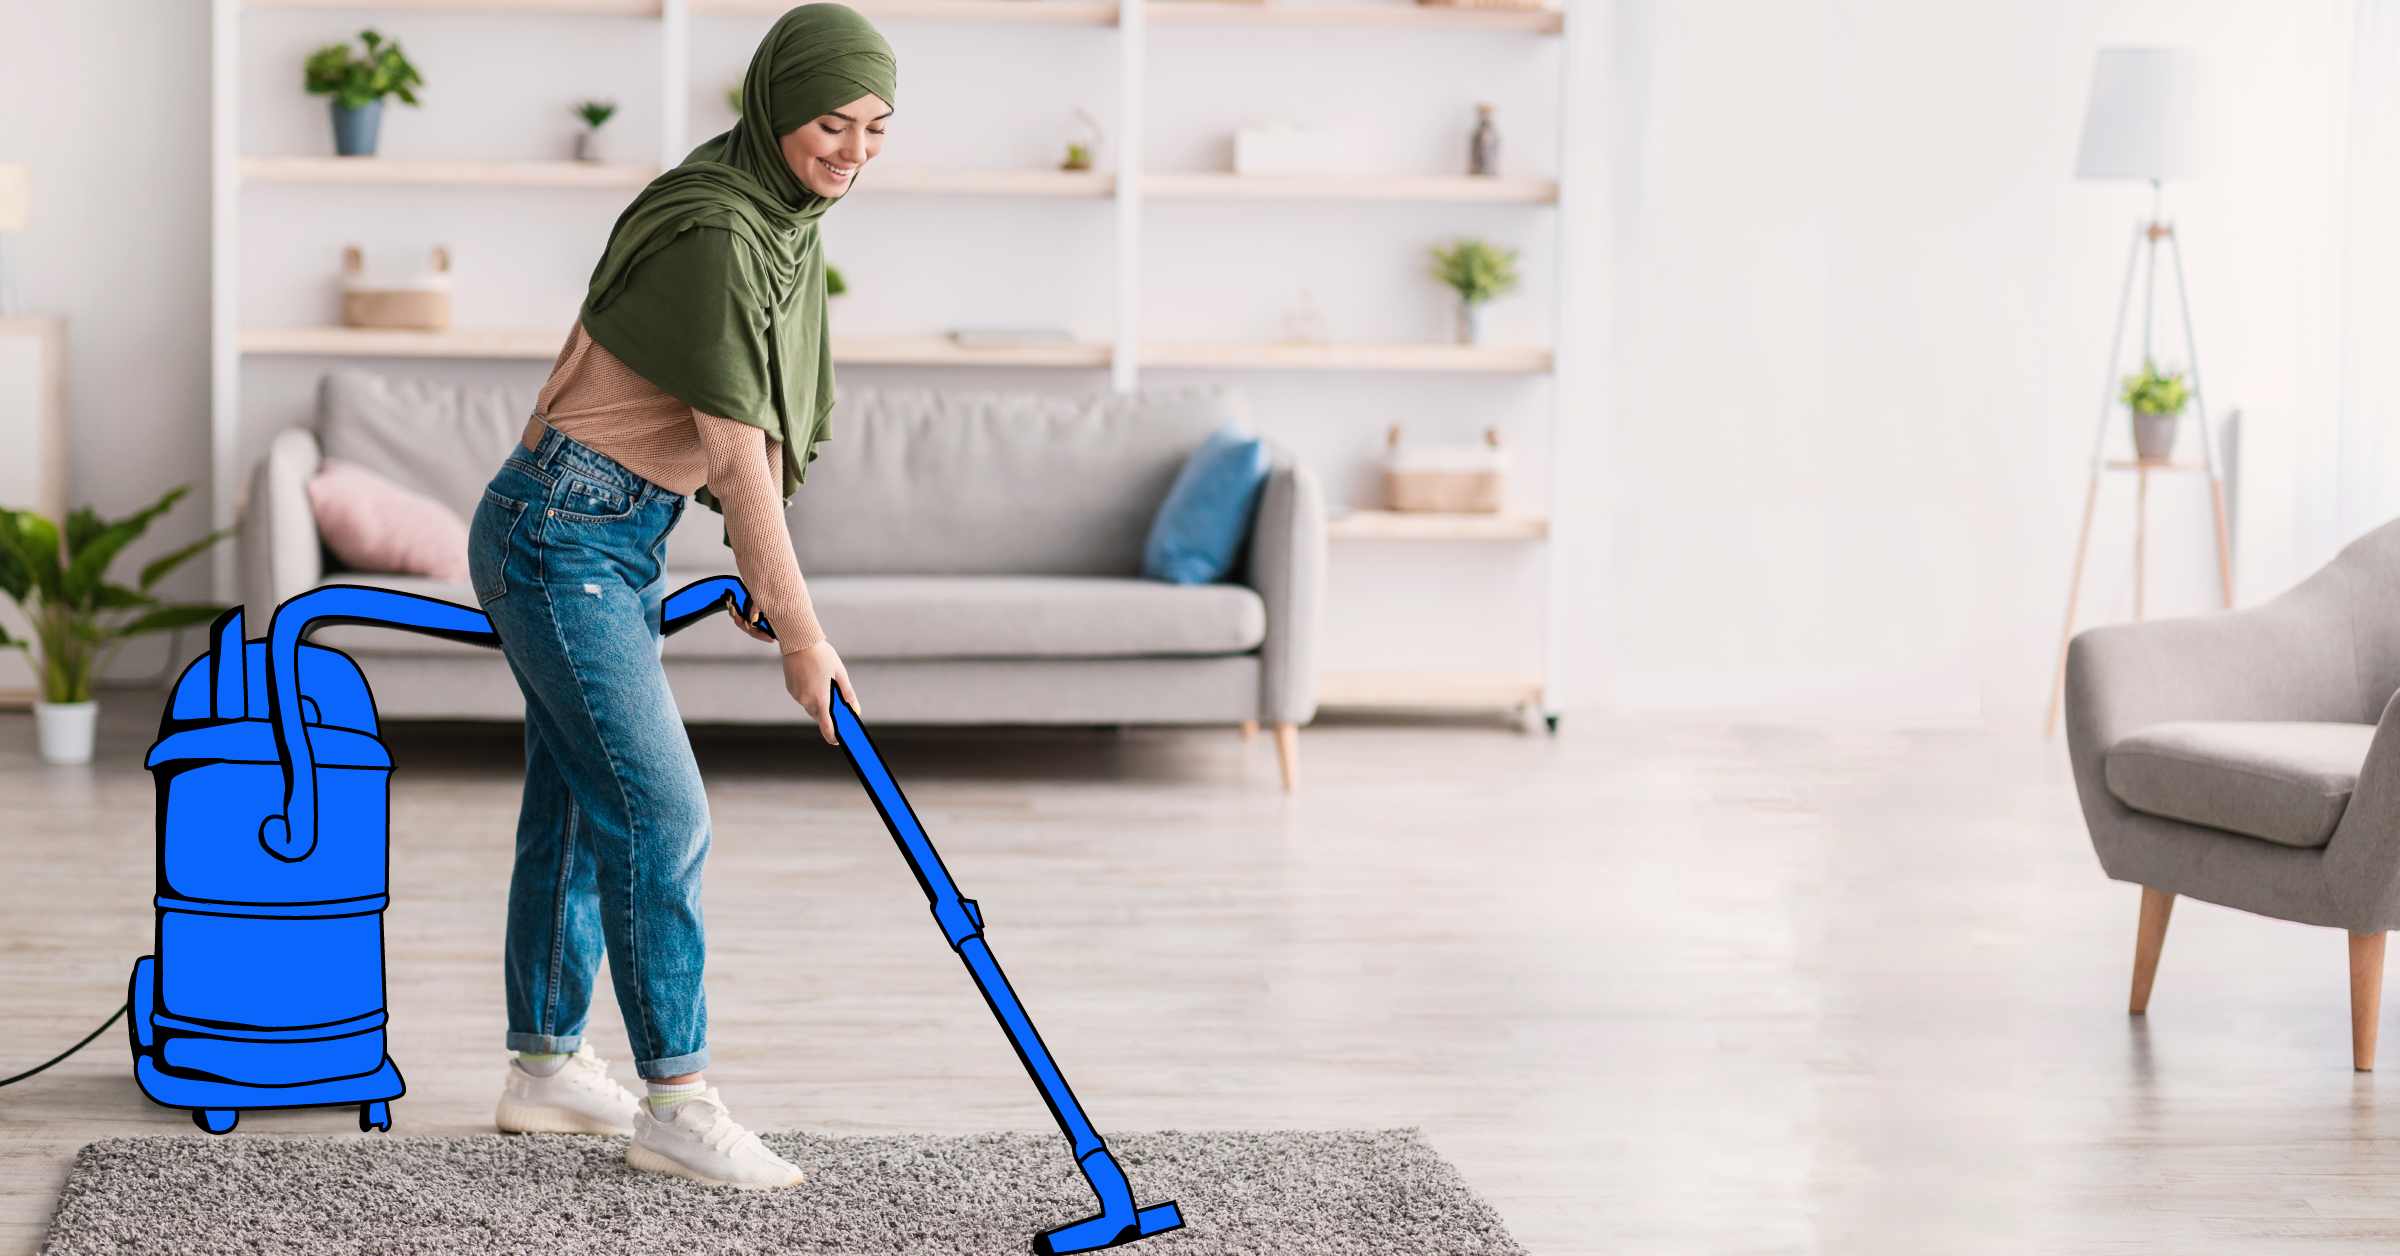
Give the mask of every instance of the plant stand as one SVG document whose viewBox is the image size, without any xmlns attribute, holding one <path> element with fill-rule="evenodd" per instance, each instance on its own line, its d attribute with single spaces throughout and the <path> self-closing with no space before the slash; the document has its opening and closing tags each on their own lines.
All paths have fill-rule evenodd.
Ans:
<svg viewBox="0 0 2400 1256">
<path fill-rule="evenodd" d="M 2154 205 L 2147 220 L 2137 225 L 2129 255 L 2091 462 L 2090 479 L 2045 725 L 2045 737 L 2055 732 L 2063 691 L 2067 656 L 2076 625 L 2076 612 L 2102 473 L 2111 470 L 2133 470 L 2138 476 L 2135 546 L 2135 619 L 2142 618 L 2148 481 L 2152 471 L 2198 471 L 2208 475 L 2223 604 L 2229 610 L 2233 604 L 2230 545 L 2223 483 L 2214 436 L 2204 398 L 2179 243 L 2173 226 L 2159 216 L 2159 184 L 2153 180 Z M 2203 457 L 2200 463 L 2175 463 L 2165 459 L 2106 460 L 2105 451 L 2111 420 L 2115 417 L 2121 347 L 2137 271 L 2144 273 L 2144 360 L 2150 358 L 2159 248 L 2164 240 L 2172 265 L 2190 372 L 2192 411 L 2199 423 Z"/>
</svg>

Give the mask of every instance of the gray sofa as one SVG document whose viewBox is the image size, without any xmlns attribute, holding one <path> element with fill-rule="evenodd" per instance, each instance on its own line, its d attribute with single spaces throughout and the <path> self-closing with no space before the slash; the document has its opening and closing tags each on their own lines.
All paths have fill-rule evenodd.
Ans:
<svg viewBox="0 0 2400 1256">
<path fill-rule="evenodd" d="M 1279 455 L 1234 582 L 1186 588 L 1137 578 L 1151 518 L 1187 454 L 1221 423 L 1246 416 L 1240 394 L 1206 389 L 1095 399 L 1025 393 L 845 390 L 828 441 L 787 515 L 818 613 L 877 724 L 1217 724 L 1275 728 L 1287 789 L 1296 781 L 1296 729 L 1314 716 L 1315 651 L 1325 562 L 1324 507 L 1309 469 Z M 369 583 L 474 604 L 469 588 L 420 578 L 327 570 L 304 486 L 324 455 L 360 464 L 468 514 L 533 406 L 526 390 L 410 380 L 342 370 L 323 380 L 316 424 L 281 432 L 254 472 L 242 541 L 245 601 L 270 606 L 323 582 Z M 497 653 L 397 631 L 337 625 L 313 636 L 357 659 L 386 718 L 520 719 L 521 696 Z M 684 718 L 695 723 L 794 723 L 804 718 L 782 688 L 776 654 L 718 617 L 667 640 L 664 663 Z M 736 570 L 716 515 L 693 505 L 668 544 L 669 583 Z"/>
<path fill-rule="evenodd" d="M 2385 934 L 2400 922 L 2400 525 L 2393 522 L 2359 539 L 2302 584 L 2260 607 L 2199 617 L 2094 628 L 2073 639 L 2066 672 L 2067 727 L 2074 774 L 2094 848 L 2107 875 L 2145 888 L 2130 1010 L 2144 1012 L 2173 900 L 2186 896 L 2276 918 L 2346 930 L 2351 936 L 2354 1068 L 2372 1068 Z"/>
</svg>

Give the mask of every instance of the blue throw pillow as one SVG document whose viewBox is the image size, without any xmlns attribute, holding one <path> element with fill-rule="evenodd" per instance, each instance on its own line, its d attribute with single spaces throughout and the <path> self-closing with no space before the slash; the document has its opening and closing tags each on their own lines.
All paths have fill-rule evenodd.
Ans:
<svg viewBox="0 0 2400 1256">
<path fill-rule="evenodd" d="M 1272 467 L 1265 444 L 1233 423 L 1214 432 L 1187 460 L 1158 511 L 1144 549 L 1143 576 L 1186 586 L 1222 581 L 1232 569 L 1248 531 L 1257 497 Z"/>
</svg>

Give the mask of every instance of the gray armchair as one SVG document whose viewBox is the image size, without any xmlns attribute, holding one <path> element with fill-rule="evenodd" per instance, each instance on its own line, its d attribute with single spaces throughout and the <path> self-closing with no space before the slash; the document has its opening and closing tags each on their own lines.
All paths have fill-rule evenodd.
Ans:
<svg viewBox="0 0 2400 1256">
<path fill-rule="evenodd" d="M 2400 925 L 2400 634 L 2400 522 L 2363 536 L 2305 582 L 2264 606 L 2202 617 L 2095 628 L 2074 638 L 2065 679 L 2069 745 L 2077 787 L 2096 852 L 2107 876 L 2144 887 L 2129 1010 L 2144 1013 L 2172 905 L 2179 894 L 2258 914 L 2349 931 L 2354 1068 L 2372 1069 L 2386 932 Z"/>
</svg>

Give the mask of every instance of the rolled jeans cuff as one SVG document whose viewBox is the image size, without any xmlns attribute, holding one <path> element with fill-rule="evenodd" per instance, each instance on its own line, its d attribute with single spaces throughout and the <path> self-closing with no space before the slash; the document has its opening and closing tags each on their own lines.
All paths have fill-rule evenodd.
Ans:
<svg viewBox="0 0 2400 1256">
<path fill-rule="evenodd" d="M 582 1044 L 582 1035 L 548 1035 L 513 1032 L 507 1033 L 505 1042 L 508 1049 L 519 1053 L 542 1054 L 574 1054 Z"/>
<path fill-rule="evenodd" d="M 710 1064 L 710 1055 L 705 1047 L 700 1050 L 683 1055 L 654 1060 L 643 1060 L 635 1062 L 638 1076 L 647 1081 L 661 1078 L 682 1076 L 703 1071 Z"/>
</svg>

